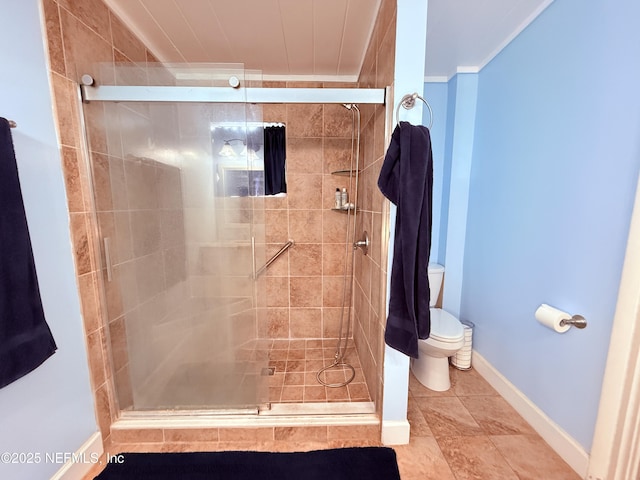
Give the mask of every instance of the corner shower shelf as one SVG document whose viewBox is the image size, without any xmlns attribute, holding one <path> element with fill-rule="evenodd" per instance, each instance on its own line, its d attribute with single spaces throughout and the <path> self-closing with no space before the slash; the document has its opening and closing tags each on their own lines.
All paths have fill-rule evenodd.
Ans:
<svg viewBox="0 0 640 480">
<path fill-rule="evenodd" d="M 353 176 L 354 173 L 360 173 L 360 170 L 337 170 L 339 171 L 335 171 L 331 172 L 332 175 L 343 176 Z"/>
<path fill-rule="evenodd" d="M 331 210 L 335 211 L 346 212 L 351 211 L 355 211 L 355 205 L 351 204 L 350 204 L 348 208 L 331 208 Z"/>
</svg>

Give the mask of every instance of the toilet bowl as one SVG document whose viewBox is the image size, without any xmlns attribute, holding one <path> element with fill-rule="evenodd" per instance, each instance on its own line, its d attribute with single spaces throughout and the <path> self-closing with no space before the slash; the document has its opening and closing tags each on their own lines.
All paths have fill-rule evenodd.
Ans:
<svg viewBox="0 0 640 480">
<path fill-rule="evenodd" d="M 431 328 L 429 338 L 418 341 L 419 353 L 419 358 L 411 360 L 411 370 L 421 384 L 434 391 L 447 391 L 451 385 L 450 381 L 448 357 L 452 356 L 464 346 L 464 328 L 458 319 L 449 313 L 441 309 L 433 308 L 438 297 L 442 284 L 442 279 L 445 268 L 437 264 L 429 264 L 428 270 L 431 295 L 430 304 Z"/>
</svg>

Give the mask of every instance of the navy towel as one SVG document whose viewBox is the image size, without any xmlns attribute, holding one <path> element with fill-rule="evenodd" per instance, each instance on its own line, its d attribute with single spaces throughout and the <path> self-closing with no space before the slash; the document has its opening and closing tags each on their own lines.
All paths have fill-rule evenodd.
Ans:
<svg viewBox="0 0 640 480">
<path fill-rule="evenodd" d="M 385 341 L 389 346 L 414 358 L 418 358 L 418 339 L 428 338 L 430 331 L 428 265 L 431 241 L 432 215 L 433 164 L 429 129 L 422 126 L 414 126 L 407 122 L 400 122 L 395 129 L 381 169 L 378 185 L 382 193 L 397 206 L 394 247 L 389 302 L 389 312 L 385 334 Z"/>
<path fill-rule="evenodd" d="M 38 284 L 20 185 L 9 123 L 6 119 L 0 117 L 0 389 L 35 369 L 55 352 L 56 345 L 45 319 Z"/>
</svg>

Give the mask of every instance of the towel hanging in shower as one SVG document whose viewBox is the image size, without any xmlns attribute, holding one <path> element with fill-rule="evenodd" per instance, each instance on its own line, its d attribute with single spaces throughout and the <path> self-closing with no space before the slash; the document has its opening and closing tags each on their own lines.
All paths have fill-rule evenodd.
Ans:
<svg viewBox="0 0 640 480">
<path fill-rule="evenodd" d="M 56 345 L 45 319 L 39 289 L 20 185 L 9 123 L 6 119 L 0 117 L 0 389 L 27 374 L 39 366 L 56 351 Z"/>
<path fill-rule="evenodd" d="M 433 166 L 430 134 L 428 128 L 421 126 L 414 126 L 407 122 L 400 122 L 395 129 L 381 169 L 378 185 L 382 193 L 397 207 L 388 317 L 385 334 L 385 341 L 389 346 L 414 358 L 418 358 L 418 339 L 428 338 L 430 331 L 428 264 L 431 243 L 432 213 Z"/>
</svg>

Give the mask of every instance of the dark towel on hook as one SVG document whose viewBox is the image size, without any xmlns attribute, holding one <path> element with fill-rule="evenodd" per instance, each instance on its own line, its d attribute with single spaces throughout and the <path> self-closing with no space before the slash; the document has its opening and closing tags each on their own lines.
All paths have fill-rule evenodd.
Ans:
<svg viewBox="0 0 640 480">
<path fill-rule="evenodd" d="M 385 334 L 385 341 L 389 346 L 414 358 L 418 358 L 418 339 L 428 338 L 430 331 L 428 265 L 431 241 L 432 214 L 433 164 L 429 129 L 423 126 L 414 126 L 407 122 L 400 122 L 395 129 L 381 169 L 378 185 L 382 193 L 397 206 L 394 247 L 389 300 L 389 312 Z"/>
<path fill-rule="evenodd" d="M 5 118 L 0 118 L 0 389 L 34 370 L 56 351 L 56 345 L 50 330 L 46 322 L 42 305 L 24 207 L 9 122 Z"/>
</svg>

